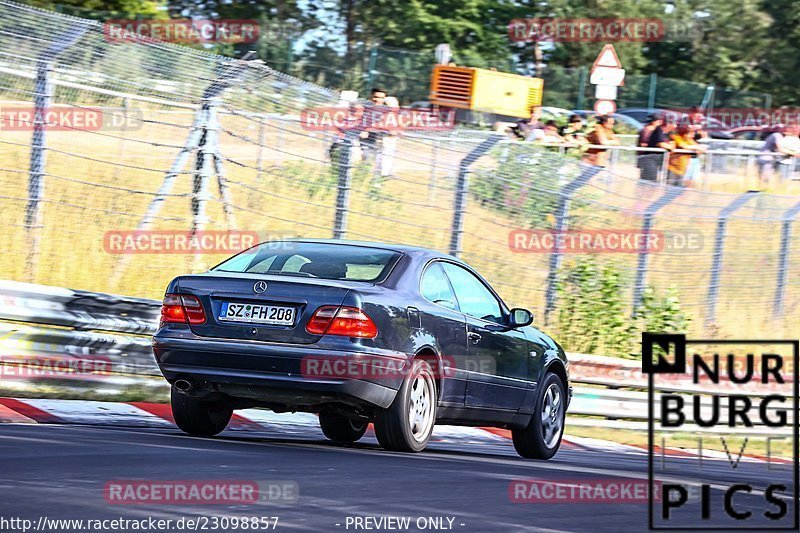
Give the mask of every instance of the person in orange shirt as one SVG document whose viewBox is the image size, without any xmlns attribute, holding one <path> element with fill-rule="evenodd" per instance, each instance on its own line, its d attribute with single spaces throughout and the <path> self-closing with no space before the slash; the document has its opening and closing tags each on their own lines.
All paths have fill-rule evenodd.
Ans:
<svg viewBox="0 0 800 533">
<path fill-rule="evenodd" d="M 606 167 L 608 154 L 608 149 L 598 147 L 600 146 L 619 145 L 620 141 L 612 130 L 615 122 L 614 118 L 607 116 L 598 116 L 593 130 L 588 134 L 586 138 L 589 144 L 597 146 L 587 149 L 582 158 L 583 162 L 600 167 Z"/>
<path fill-rule="evenodd" d="M 684 181 L 692 158 L 696 158 L 701 153 L 705 152 L 706 148 L 695 141 L 695 132 L 688 121 L 683 121 L 678 127 L 676 131 L 671 137 L 676 151 L 669 154 L 667 183 L 671 185 L 684 186 L 692 186 L 691 181 Z"/>
</svg>

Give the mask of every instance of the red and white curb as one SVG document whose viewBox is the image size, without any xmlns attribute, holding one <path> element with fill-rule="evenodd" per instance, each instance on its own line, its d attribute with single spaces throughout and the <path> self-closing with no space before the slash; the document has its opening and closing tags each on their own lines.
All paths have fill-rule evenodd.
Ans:
<svg viewBox="0 0 800 533">
<path fill-rule="evenodd" d="M 76 424 L 87 425 L 165 428 L 175 428 L 170 406 L 166 404 L 139 402 L 114 402 L 79 400 L 0 398 L 0 423 Z M 258 409 L 245 409 L 235 411 L 228 430 L 266 431 L 288 435 L 309 435 L 322 438 L 317 416 L 309 413 L 278 414 L 271 411 Z M 431 440 L 439 443 L 508 444 L 511 438 L 511 431 L 505 429 L 450 426 L 436 426 Z M 572 436 L 566 436 L 561 445 L 566 449 L 589 450 L 599 452 L 647 455 L 647 450 L 640 447 L 596 439 Z M 689 449 L 666 448 L 663 454 L 676 458 L 697 459 L 697 452 Z M 725 453 L 711 450 L 703 450 L 703 458 L 729 460 Z M 741 457 L 741 462 L 759 462 L 765 458 L 746 454 Z M 732 451 L 734 461 L 738 455 L 737 451 Z M 785 462 L 780 459 L 772 458 L 773 462 Z M 660 447 L 655 453 L 661 456 Z"/>
</svg>

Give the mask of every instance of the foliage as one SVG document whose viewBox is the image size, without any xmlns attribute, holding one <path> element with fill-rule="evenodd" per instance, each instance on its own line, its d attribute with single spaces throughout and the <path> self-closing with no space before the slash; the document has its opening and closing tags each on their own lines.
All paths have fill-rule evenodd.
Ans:
<svg viewBox="0 0 800 533">
<path fill-rule="evenodd" d="M 262 35 L 260 42 L 216 47 L 217 52 L 239 56 L 252 49 L 274 67 L 330 87 L 368 90 L 368 85 L 379 83 L 408 102 L 425 98 L 436 44 L 448 43 L 458 64 L 543 76 L 550 104 L 570 108 L 576 101 L 579 73 L 591 65 L 602 43 L 561 42 L 540 44 L 510 41 L 507 24 L 514 18 L 537 18 L 652 19 L 662 21 L 668 34 L 658 42 L 619 42 L 614 45 L 632 82 L 637 74 L 644 80 L 650 74 L 738 91 L 761 91 L 775 94 L 775 104 L 797 104 L 800 100 L 800 88 L 795 81 L 800 61 L 795 45 L 800 35 L 800 19 L 795 0 L 742 0 L 734 3 L 727 0 L 494 0 L 268 0 L 26 0 L 30 4 L 90 18 L 146 17 L 254 19 L 261 21 Z M 718 102 L 716 107 L 744 107 L 761 103 L 738 100 Z M 672 101 L 675 96 L 667 95 L 658 101 Z"/>
<path fill-rule="evenodd" d="M 519 143 L 500 146 L 490 153 L 498 168 L 502 168 L 502 175 L 495 168 L 475 170 L 471 176 L 470 193 L 480 205 L 506 215 L 529 228 L 549 228 L 560 197 L 556 191 L 560 188 L 559 184 L 570 180 L 578 165 L 565 164 L 564 158 L 557 153 L 546 148 L 529 143 Z"/>
<path fill-rule="evenodd" d="M 624 298 L 623 290 L 628 284 L 618 269 L 610 264 L 600 264 L 594 255 L 562 269 L 557 286 L 558 307 L 556 319 L 556 326 L 566 349 L 572 351 L 612 356 L 633 357 L 639 353 L 640 334 L 644 331 L 653 332 L 686 333 L 691 319 L 682 309 L 675 291 L 671 289 L 660 295 L 652 286 L 643 290 L 641 306 L 632 314 Z"/>
</svg>

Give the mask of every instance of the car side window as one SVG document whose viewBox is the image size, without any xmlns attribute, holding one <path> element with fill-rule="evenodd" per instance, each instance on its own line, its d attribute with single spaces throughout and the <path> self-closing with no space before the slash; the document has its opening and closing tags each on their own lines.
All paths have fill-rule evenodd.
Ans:
<svg viewBox="0 0 800 533">
<path fill-rule="evenodd" d="M 426 269 L 422 277 L 421 284 L 421 293 L 423 297 L 432 302 L 447 308 L 455 310 L 457 309 L 455 297 L 440 263 L 435 262 Z"/>
<path fill-rule="evenodd" d="M 494 295 L 480 280 L 467 270 L 451 263 L 443 263 L 443 268 L 451 282 L 461 311 L 468 315 L 488 321 L 499 323 L 503 323 L 503 315 L 500 303 Z"/>
</svg>

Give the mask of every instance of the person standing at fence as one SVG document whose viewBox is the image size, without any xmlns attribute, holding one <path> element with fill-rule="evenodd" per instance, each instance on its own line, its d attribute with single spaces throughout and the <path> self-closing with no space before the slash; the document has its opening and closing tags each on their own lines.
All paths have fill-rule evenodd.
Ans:
<svg viewBox="0 0 800 533">
<path fill-rule="evenodd" d="M 568 124 L 562 127 L 559 132 L 566 142 L 574 143 L 575 144 L 585 142 L 584 122 L 582 116 L 575 114 L 569 116 Z"/>
<path fill-rule="evenodd" d="M 651 152 L 637 152 L 637 166 L 640 170 L 640 179 L 654 182 L 657 180 L 660 158 L 660 154 Z M 647 148 L 650 137 L 656 129 L 663 125 L 663 115 L 659 114 L 651 114 L 648 118 L 648 122 L 640 132 L 637 141 L 637 146 L 641 148 Z"/>
<path fill-rule="evenodd" d="M 518 139 L 533 141 L 541 140 L 544 136 L 544 125 L 541 121 L 542 111 L 540 106 L 531 106 L 529 118 L 520 120 L 516 124 L 509 129 Z"/>
<path fill-rule="evenodd" d="M 376 162 L 379 178 L 375 183 L 375 187 L 381 187 L 384 180 L 392 175 L 394 158 L 396 151 L 399 131 L 394 130 L 383 133 L 377 156 Z M 398 113 L 400 112 L 398 99 L 389 95 L 384 98 L 384 103 L 387 113 Z M 397 120 L 392 121 L 392 123 L 397 124 Z"/>
<path fill-rule="evenodd" d="M 674 150 L 674 142 L 670 139 L 670 135 L 674 132 L 676 125 L 674 119 L 670 117 L 664 117 L 662 124 L 654 128 L 648 139 L 647 144 L 647 148 L 658 148 L 669 151 Z M 667 154 L 663 153 L 654 153 L 653 162 L 654 166 L 657 171 L 656 176 L 663 166 Z"/>
<path fill-rule="evenodd" d="M 693 176 L 687 176 L 691 161 L 699 156 L 699 154 L 705 152 L 705 147 L 699 144 L 695 139 L 695 132 L 689 120 L 684 120 L 671 137 L 671 139 L 675 146 L 675 151 L 669 154 L 668 171 L 667 183 L 671 185 L 693 187 Z"/>
<path fill-rule="evenodd" d="M 620 142 L 613 130 L 615 119 L 604 115 L 596 117 L 596 121 L 593 129 L 587 136 L 587 141 L 589 145 L 582 158 L 583 162 L 599 167 L 606 168 L 608 159 L 608 149 L 602 147 L 607 146 L 618 146 Z"/>
<path fill-rule="evenodd" d="M 359 136 L 362 156 L 365 161 L 376 162 L 377 157 L 385 132 L 379 131 L 371 127 L 366 131 L 362 131 Z M 384 109 L 385 101 L 387 94 L 385 90 L 378 88 L 373 88 L 371 92 L 370 99 L 371 105 L 364 110 L 368 112 Z"/>
<path fill-rule="evenodd" d="M 798 139 L 798 132 L 800 132 L 800 125 L 793 124 L 785 127 L 781 126 L 766 138 L 760 152 L 758 159 L 759 178 L 762 186 L 768 186 L 772 179 L 773 175 L 779 164 L 784 163 L 790 163 L 793 158 L 800 157 L 800 139 Z"/>
</svg>

